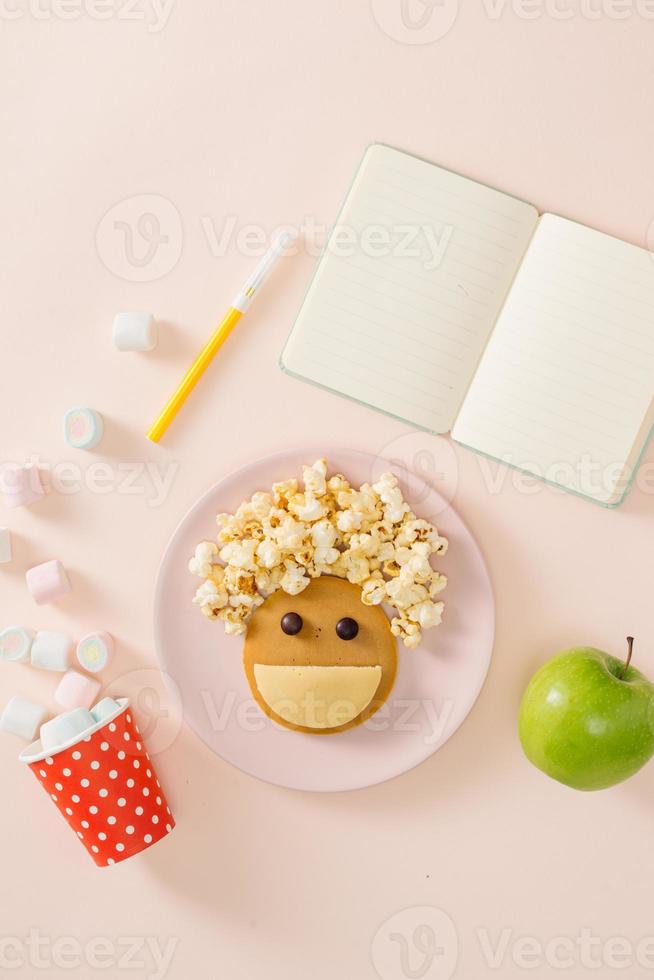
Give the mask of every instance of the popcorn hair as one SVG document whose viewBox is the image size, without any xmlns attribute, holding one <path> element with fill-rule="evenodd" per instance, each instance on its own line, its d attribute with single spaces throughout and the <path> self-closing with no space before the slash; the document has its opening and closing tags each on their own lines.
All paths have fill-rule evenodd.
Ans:
<svg viewBox="0 0 654 980">
<path fill-rule="evenodd" d="M 449 544 L 433 524 L 417 517 L 404 499 L 395 475 L 385 472 L 376 483 L 353 488 L 341 473 L 328 477 L 328 460 L 320 459 L 303 469 L 302 488 L 295 478 L 273 484 L 270 492 L 256 492 L 232 514 L 217 514 L 217 540 L 199 542 L 189 563 L 189 571 L 203 579 L 193 600 L 208 619 L 222 620 L 227 635 L 243 634 L 254 611 L 279 588 L 291 596 L 301 593 L 315 577 L 333 574 L 361 587 L 361 601 L 367 605 L 391 604 L 397 614 L 391 621 L 391 630 L 409 649 L 419 646 L 423 630 L 440 624 L 445 603 L 435 599 L 447 585 L 447 578 L 431 566 L 431 557 L 445 554 Z"/>
</svg>

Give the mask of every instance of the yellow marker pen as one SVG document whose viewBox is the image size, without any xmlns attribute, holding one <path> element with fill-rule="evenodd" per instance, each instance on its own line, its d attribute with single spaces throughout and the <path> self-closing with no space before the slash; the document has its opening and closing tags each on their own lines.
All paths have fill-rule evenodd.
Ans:
<svg viewBox="0 0 654 980">
<path fill-rule="evenodd" d="M 159 442 L 217 352 L 227 339 L 247 309 L 265 281 L 276 261 L 295 240 L 296 236 L 287 231 L 277 237 L 255 271 L 242 288 L 220 324 L 187 372 L 150 429 L 147 433 L 147 438 L 154 442 Z"/>
</svg>

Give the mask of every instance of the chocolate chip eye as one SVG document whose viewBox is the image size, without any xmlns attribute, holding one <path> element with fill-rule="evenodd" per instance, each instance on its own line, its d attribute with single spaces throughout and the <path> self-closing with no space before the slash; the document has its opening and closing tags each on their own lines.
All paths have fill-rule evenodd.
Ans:
<svg viewBox="0 0 654 980">
<path fill-rule="evenodd" d="M 291 636 L 299 634 L 303 626 L 303 621 L 300 615 L 293 612 L 291 612 L 284 615 L 281 620 L 281 628 L 284 633 Z"/>
<path fill-rule="evenodd" d="M 345 641 L 349 641 L 355 639 L 359 631 L 359 626 L 356 620 L 349 617 L 345 617 L 338 621 L 336 625 L 336 632 L 339 638 Z"/>
</svg>

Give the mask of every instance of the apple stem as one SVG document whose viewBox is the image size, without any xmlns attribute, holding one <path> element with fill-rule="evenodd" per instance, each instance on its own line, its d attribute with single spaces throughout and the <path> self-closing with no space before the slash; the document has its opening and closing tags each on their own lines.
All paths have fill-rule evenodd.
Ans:
<svg viewBox="0 0 654 980">
<path fill-rule="evenodd" d="M 632 659 L 634 641 L 634 637 L 627 637 L 628 649 L 628 653 L 620 679 L 624 679 Z"/>
</svg>

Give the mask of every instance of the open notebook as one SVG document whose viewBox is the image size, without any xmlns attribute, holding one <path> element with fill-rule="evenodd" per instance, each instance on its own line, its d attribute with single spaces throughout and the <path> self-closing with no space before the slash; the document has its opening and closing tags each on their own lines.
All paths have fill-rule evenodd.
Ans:
<svg viewBox="0 0 654 980">
<path fill-rule="evenodd" d="M 281 367 L 288 372 L 435 433 L 451 432 L 455 441 L 610 507 L 622 501 L 654 423 L 654 257 L 649 252 L 553 214 L 541 216 L 527 203 L 395 149 L 376 143 L 366 151 L 281 357 Z"/>
</svg>

